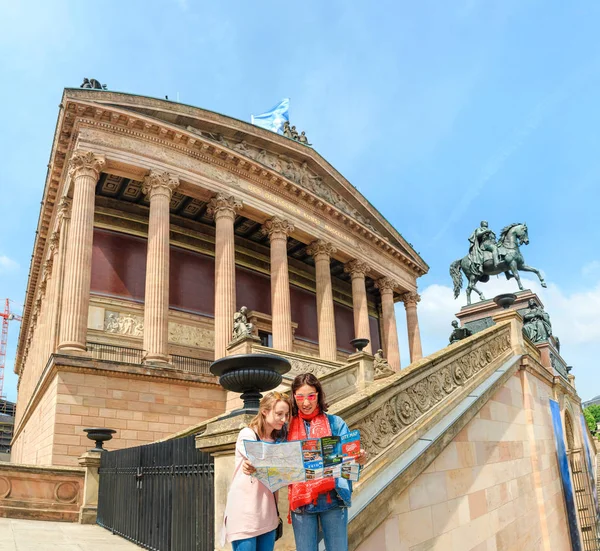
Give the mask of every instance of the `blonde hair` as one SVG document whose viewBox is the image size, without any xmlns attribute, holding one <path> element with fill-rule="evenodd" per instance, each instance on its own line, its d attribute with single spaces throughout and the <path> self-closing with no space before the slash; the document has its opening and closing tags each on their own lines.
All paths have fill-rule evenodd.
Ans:
<svg viewBox="0 0 600 551">
<path fill-rule="evenodd" d="M 253 429 L 257 434 L 260 439 L 267 437 L 277 440 L 281 438 L 285 435 L 285 426 L 281 431 L 273 430 L 271 434 L 266 434 L 267 428 L 266 426 L 265 415 L 274 408 L 278 402 L 285 402 L 289 407 L 290 417 L 292 410 L 292 403 L 291 399 L 287 394 L 275 391 L 273 391 L 264 396 L 261 400 L 259 406 L 259 412 L 249 424 L 249 428 Z"/>
</svg>

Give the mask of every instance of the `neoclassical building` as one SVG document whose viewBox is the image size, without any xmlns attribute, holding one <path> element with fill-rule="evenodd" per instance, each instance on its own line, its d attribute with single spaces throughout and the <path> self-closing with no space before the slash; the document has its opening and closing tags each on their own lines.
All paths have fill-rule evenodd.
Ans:
<svg viewBox="0 0 600 551">
<path fill-rule="evenodd" d="M 12 461 L 21 463 L 71 465 L 89 445 L 82 428 L 101 425 L 117 429 L 113 447 L 127 447 L 158 440 L 225 411 L 226 395 L 208 369 L 211 361 L 228 353 L 234 312 L 245 305 L 261 345 L 287 355 L 299 366 L 323 369 L 345 362 L 353 350 L 350 341 L 356 337 L 369 338 L 368 353 L 382 348 L 391 368 L 400 369 L 400 357 L 413 361 L 422 357 L 417 314 L 417 280 L 429 267 L 363 195 L 311 147 L 241 121 L 201 109 L 164 100 L 99 90 L 66 89 L 60 106 L 30 270 L 15 369 L 19 382 Z M 394 304 L 402 300 L 406 309 L 409 351 L 399 350 Z"/>
</svg>

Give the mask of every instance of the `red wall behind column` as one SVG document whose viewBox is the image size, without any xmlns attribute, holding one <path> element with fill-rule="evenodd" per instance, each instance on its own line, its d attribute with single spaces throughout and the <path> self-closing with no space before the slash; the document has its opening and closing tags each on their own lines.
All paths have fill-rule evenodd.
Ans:
<svg viewBox="0 0 600 551">
<path fill-rule="evenodd" d="M 142 301 L 145 293 L 146 257 L 146 239 L 106 230 L 95 229 L 93 242 L 91 292 Z M 214 316 L 214 258 L 177 247 L 170 246 L 170 306 L 176 308 L 209 316 Z M 250 309 L 271 315 L 270 277 L 255 271 L 236 266 L 236 297 L 237 307 L 246 306 Z M 318 337 L 316 302 L 315 294 L 290 284 L 292 322 L 298 323 L 296 337 L 317 343 Z M 352 352 L 349 342 L 354 338 L 354 326 L 352 309 L 334 302 L 337 344 L 339 349 Z M 373 351 L 380 347 L 378 319 L 369 317 Z"/>
</svg>

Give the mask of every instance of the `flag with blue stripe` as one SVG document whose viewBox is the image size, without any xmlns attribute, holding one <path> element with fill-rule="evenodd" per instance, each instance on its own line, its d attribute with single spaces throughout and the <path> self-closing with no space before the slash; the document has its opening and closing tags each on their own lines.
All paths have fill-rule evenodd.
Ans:
<svg viewBox="0 0 600 551">
<path fill-rule="evenodd" d="M 255 125 L 277 133 L 282 131 L 284 122 L 289 121 L 289 98 L 285 98 L 274 107 L 268 111 L 259 115 L 251 115 L 251 122 Z"/>
</svg>

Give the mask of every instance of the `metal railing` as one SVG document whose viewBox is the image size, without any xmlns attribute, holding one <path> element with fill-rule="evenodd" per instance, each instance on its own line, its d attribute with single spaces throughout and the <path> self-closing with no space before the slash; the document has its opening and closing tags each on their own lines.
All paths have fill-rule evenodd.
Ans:
<svg viewBox="0 0 600 551">
<path fill-rule="evenodd" d="M 87 348 L 94 359 L 118 362 L 138 365 L 142 363 L 144 354 L 144 350 L 140 349 L 93 342 L 87 342 Z"/>
<path fill-rule="evenodd" d="M 209 368 L 213 361 L 208 360 L 177 355 L 171 355 L 171 362 L 174 368 L 191 373 L 198 374 L 211 374 Z"/>
</svg>

